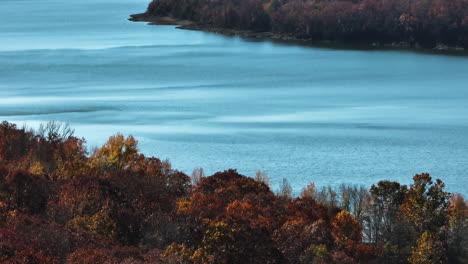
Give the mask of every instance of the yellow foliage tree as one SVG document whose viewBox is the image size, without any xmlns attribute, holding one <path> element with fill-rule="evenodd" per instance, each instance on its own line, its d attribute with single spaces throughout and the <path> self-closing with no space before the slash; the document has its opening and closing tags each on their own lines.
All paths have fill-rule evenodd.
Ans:
<svg viewBox="0 0 468 264">
<path fill-rule="evenodd" d="M 121 134 L 117 134 L 110 137 L 106 143 L 100 148 L 95 151 L 90 160 L 91 160 L 92 167 L 104 170 L 105 171 L 118 171 L 122 169 L 125 165 L 129 165 L 129 163 L 132 159 L 138 155 L 138 141 L 132 136 L 125 137 Z"/>
<path fill-rule="evenodd" d="M 41 175 L 45 174 L 45 169 L 39 161 L 34 161 L 30 166 L 28 170 L 31 174 L 37 175 Z"/>
<path fill-rule="evenodd" d="M 117 235 L 117 225 L 104 209 L 95 214 L 91 216 L 87 215 L 83 216 L 78 216 L 67 222 L 67 228 L 73 231 L 78 229 L 82 229 L 87 230 L 93 232 L 97 236 L 101 238 L 107 237 L 112 238 Z"/>
<path fill-rule="evenodd" d="M 194 263 L 192 260 L 192 256 L 194 252 L 192 249 L 187 247 L 183 244 L 172 243 L 172 244 L 168 246 L 162 254 L 162 255 L 165 259 L 165 261 L 169 263 L 180 264 L 189 264 Z"/>
<path fill-rule="evenodd" d="M 224 222 L 215 222 L 210 224 L 208 228 L 205 232 L 201 246 L 198 249 L 193 256 L 194 260 L 202 261 L 204 263 L 220 263 L 224 262 L 229 259 L 235 250 L 236 244 L 236 239 L 235 237 L 237 230 Z"/>
<path fill-rule="evenodd" d="M 441 241 L 438 240 L 436 235 L 431 234 L 429 231 L 425 231 L 421 236 L 421 238 L 417 241 L 417 245 L 413 249 L 411 256 L 407 259 L 410 264 L 443 264 L 447 263 L 446 251 Z"/>
<path fill-rule="evenodd" d="M 89 172 L 89 165 L 87 162 L 87 151 L 84 145 L 85 141 L 74 137 L 69 137 L 64 143 L 63 141 L 62 147 L 55 154 L 56 166 L 56 170 L 51 174 L 52 178 L 57 179 L 67 179 L 78 178 L 86 176 Z"/>
<path fill-rule="evenodd" d="M 343 245 L 350 240 L 358 242 L 362 239 L 362 235 L 361 228 L 358 221 L 347 211 L 343 210 L 337 214 L 332 224 L 333 228 L 333 234 L 337 243 Z"/>
</svg>

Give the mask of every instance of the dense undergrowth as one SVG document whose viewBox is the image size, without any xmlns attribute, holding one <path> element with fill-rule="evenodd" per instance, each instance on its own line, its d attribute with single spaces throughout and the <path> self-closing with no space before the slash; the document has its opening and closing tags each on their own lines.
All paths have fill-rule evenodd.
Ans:
<svg viewBox="0 0 468 264">
<path fill-rule="evenodd" d="M 306 186 L 299 197 L 294 197 L 290 186 L 285 179 L 276 193 L 268 186 L 268 177 L 260 171 L 253 179 L 239 174 L 233 169 L 205 177 L 202 169 L 196 169 L 191 177 L 171 168 L 169 162 L 139 154 L 137 142 L 133 137 L 118 134 L 112 137 L 100 148 L 88 153 L 84 140 L 74 136 L 71 129 L 58 123 L 51 122 L 36 131 L 25 129 L 5 122 L 0 125 L 0 263 L 257 263 L 409 263 L 416 264 L 467 263 L 467 229 L 468 205 L 461 195 L 447 193 L 441 180 L 433 181 L 428 174 L 415 175 L 413 184 L 405 186 L 396 182 L 382 181 L 367 189 L 358 185 L 342 185 L 338 188 Z"/>
</svg>

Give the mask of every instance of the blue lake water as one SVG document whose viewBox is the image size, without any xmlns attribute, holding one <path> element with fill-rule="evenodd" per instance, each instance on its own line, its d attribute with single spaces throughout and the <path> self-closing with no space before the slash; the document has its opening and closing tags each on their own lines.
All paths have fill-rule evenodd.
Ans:
<svg viewBox="0 0 468 264">
<path fill-rule="evenodd" d="M 258 170 L 266 170 L 274 186 L 283 178 L 287 178 L 297 192 L 311 180 L 319 186 L 342 183 L 360 183 L 368 186 L 382 179 L 395 180 L 408 184 L 415 173 L 428 172 L 446 182 L 449 191 L 468 194 L 468 57 L 432 55 L 405 51 L 374 51 L 327 49 L 249 40 L 203 32 L 180 30 L 172 26 L 151 26 L 127 21 L 128 15 L 144 11 L 149 0 L 40 0 L 0 0 L 0 119 L 34 127 L 49 120 L 68 122 L 76 129 L 76 134 L 86 138 L 90 147 L 101 146 L 110 135 L 119 132 L 136 136 L 144 153 L 170 160 L 174 167 L 189 174 L 195 167 L 203 167 L 207 174 L 230 168 L 237 168 L 239 172 L 251 176 Z"/>
</svg>

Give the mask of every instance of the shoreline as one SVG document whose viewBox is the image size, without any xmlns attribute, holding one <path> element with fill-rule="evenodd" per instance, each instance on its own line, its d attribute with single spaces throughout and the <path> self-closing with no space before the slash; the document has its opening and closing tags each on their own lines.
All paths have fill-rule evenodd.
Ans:
<svg viewBox="0 0 468 264">
<path fill-rule="evenodd" d="M 150 25 L 174 25 L 176 28 L 186 30 L 193 30 L 221 34 L 227 36 L 238 36 L 244 38 L 263 40 L 269 40 L 276 42 L 305 45 L 319 47 L 335 48 L 339 49 L 366 50 L 405 50 L 412 51 L 435 54 L 468 56 L 468 51 L 461 47 L 456 47 L 440 44 L 432 48 L 424 48 L 418 45 L 411 45 L 403 41 L 399 42 L 386 43 L 372 42 L 374 43 L 352 42 L 344 42 L 328 40 L 317 40 L 302 38 L 298 38 L 289 34 L 270 32 L 257 32 L 249 30 L 231 29 L 197 24 L 193 21 L 180 19 L 168 16 L 161 17 L 149 16 L 145 13 L 130 15 L 129 21 L 138 22 L 146 22 Z"/>
</svg>

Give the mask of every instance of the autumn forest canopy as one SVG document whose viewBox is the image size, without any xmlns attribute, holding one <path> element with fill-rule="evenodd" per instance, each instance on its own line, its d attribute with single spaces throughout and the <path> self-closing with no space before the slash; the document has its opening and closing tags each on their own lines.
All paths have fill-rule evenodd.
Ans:
<svg viewBox="0 0 468 264">
<path fill-rule="evenodd" d="M 468 0 L 462 0 L 154 0 L 149 4 L 146 14 L 152 16 L 169 16 L 193 21 L 199 25 L 235 29 L 258 31 L 268 31 L 281 34 L 300 39 L 323 40 L 383 44 L 394 43 L 398 45 L 419 46 L 431 48 L 440 45 L 468 47 Z"/>
<path fill-rule="evenodd" d="M 398 263 L 425 264 L 468 263 L 468 204 L 462 195 L 448 193 L 443 182 L 425 173 L 415 175 L 412 184 L 406 186 L 397 182 L 380 181 L 369 189 L 359 185 L 341 185 L 335 188 L 310 184 L 304 187 L 299 196 L 295 196 L 287 180 L 283 180 L 278 190 L 272 190 L 268 183 L 268 176 L 261 171 L 253 178 L 241 175 L 232 169 L 206 176 L 200 167 L 189 176 L 172 168 L 169 162 L 139 153 L 137 140 L 131 136 L 113 135 L 102 147 L 91 151 L 86 149 L 84 139 L 77 138 L 68 126 L 53 122 L 43 125 L 37 130 L 22 128 L 4 121 L 0 126 L 0 263 L 194 263 L 289 263 L 293 264 Z"/>
</svg>

